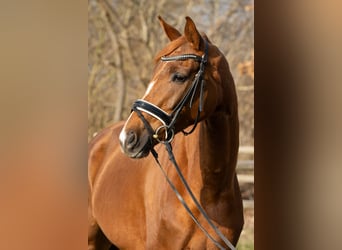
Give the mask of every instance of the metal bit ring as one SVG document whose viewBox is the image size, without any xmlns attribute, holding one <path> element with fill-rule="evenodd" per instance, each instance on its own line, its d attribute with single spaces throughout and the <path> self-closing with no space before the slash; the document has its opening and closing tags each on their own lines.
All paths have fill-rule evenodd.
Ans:
<svg viewBox="0 0 342 250">
<path fill-rule="evenodd" d="M 153 138 L 157 140 L 158 142 L 162 143 L 166 143 L 166 142 L 170 143 L 173 140 L 174 136 L 174 131 L 173 129 L 169 129 L 168 126 L 164 125 L 160 125 L 162 126 L 158 127 L 153 135 Z M 161 129 L 165 129 L 165 136 L 164 138 L 166 139 L 160 139 L 158 135 L 158 134 Z M 170 135 L 172 136 L 169 136 Z"/>
</svg>

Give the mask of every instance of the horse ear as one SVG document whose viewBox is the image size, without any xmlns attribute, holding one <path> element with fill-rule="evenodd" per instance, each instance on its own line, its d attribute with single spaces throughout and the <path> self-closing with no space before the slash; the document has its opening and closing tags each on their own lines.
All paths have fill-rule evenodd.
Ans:
<svg viewBox="0 0 342 250">
<path fill-rule="evenodd" d="M 194 49 L 199 50 L 200 48 L 201 36 L 196 27 L 195 24 L 192 19 L 188 16 L 186 18 L 186 24 L 184 30 L 184 34 L 187 40 L 187 41 L 191 43 Z"/>
<path fill-rule="evenodd" d="M 163 29 L 166 34 L 170 40 L 171 41 L 175 40 L 176 39 L 181 36 L 180 32 L 176 29 L 164 21 L 161 17 L 162 16 L 158 16 L 158 18 Z"/>
</svg>

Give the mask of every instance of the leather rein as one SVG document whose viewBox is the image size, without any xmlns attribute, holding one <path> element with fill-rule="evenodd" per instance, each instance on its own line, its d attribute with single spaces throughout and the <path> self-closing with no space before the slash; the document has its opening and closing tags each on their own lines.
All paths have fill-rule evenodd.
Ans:
<svg viewBox="0 0 342 250">
<path fill-rule="evenodd" d="M 140 99 L 135 101 L 132 107 L 132 111 L 136 112 L 138 116 L 142 121 L 150 136 L 151 146 L 154 139 L 163 144 L 168 152 L 169 158 L 175 168 L 178 175 L 187 191 L 200 212 L 208 223 L 223 242 L 232 250 L 236 250 L 232 244 L 213 223 L 191 190 L 180 169 L 175 159 L 172 149 L 171 143 L 175 135 L 174 126 L 180 113 L 188 102 L 191 109 L 196 92 L 199 90 L 200 100 L 195 121 L 193 126 L 189 132 L 182 130 L 185 136 L 191 134 L 195 129 L 199 121 L 200 114 L 203 109 L 203 100 L 204 74 L 205 66 L 208 60 L 208 44 L 205 40 L 205 45 L 204 54 L 200 56 L 193 54 L 187 54 L 172 56 L 165 56 L 161 57 L 161 61 L 167 62 L 172 61 L 194 60 L 200 63 L 199 71 L 197 72 L 191 85 L 183 97 L 174 109 L 171 114 L 169 114 L 152 103 Z M 194 215 L 182 196 L 169 178 L 158 160 L 158 154 L 152 146 L 151 152 L 157 164 L 160 168 L 169 185 L 176 195 L 179 200 L 195 223 L 218 248 L 222 250 L 227 249 L 211 236 Z M 154 130 L 141 112 L 146 113 L 159 120 L 163 125 Z M 163 129 L 166 135 L 162 138 L 159 137 L 159 133 Z"/>
</svg>

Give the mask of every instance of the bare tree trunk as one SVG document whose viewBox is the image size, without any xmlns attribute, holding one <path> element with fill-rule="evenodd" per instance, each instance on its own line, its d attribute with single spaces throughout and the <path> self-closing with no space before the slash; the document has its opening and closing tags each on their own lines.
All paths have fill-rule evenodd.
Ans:
<svg viewBox="0 0 342 250">
<path fill-rule="evenodd" d="M 116 97 L 116 101 L 114 105 L 115 109 L 113 119 L 114 121 L 118 121 L 122 119 L 122 112 L 125 101 L 126 87 L 126 83 L 123 70 L 122 57 L 122 53 L 119 47 L 118 39 L 111 26 L 108 15 L 109 15 L 107 11 L 108 9 L 103 6 L 103 2 L 101 0 L 100 5 L 103 10 L 103 17 L 106 29 L 107 32 L 110 38 L 112 47 L 114 52 L 114 67 L 115 65 L 117 69 L 116 71 L 116 75 L 117 85 L 116 83 L 117 90 Z"/>
</svg>

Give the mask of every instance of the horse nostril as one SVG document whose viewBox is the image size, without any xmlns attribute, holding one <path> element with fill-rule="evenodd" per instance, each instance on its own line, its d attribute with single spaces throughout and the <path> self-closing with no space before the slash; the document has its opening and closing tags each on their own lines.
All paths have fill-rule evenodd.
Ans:
<svg viewBox="0 0 342 250">
<path fill-rule="evenodd" d="M 134 131 L 130 131 L 127 136 L 126 141 L 126 146 L 128 149 L 132 149 L 137 143 L 137 136 L 135 132 Z"/>
</svg>

